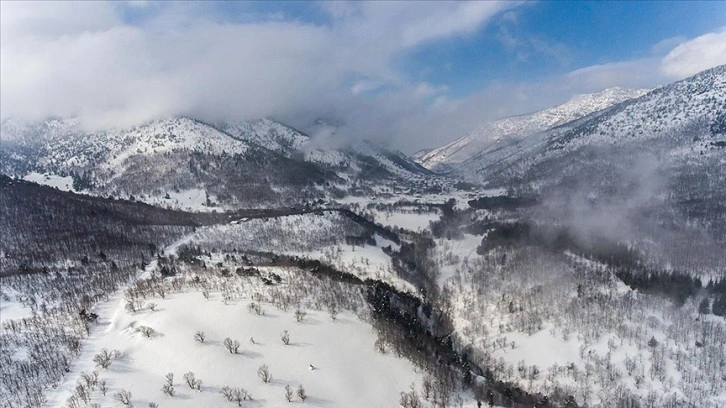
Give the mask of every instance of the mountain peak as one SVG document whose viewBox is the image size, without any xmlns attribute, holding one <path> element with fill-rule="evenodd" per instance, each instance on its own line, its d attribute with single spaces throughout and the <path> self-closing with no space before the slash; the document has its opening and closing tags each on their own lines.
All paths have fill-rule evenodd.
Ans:
<svg viewBox="0 0 726 408">
<path fill-rule="evenodd" d="M 435 170 L 440 170 L 465 161 L 470 158 L 475 156 L 499 141 L 507 139 L 517 139 L 568 122 L 633 98 L 641 96 L 649 91 L 645 89 L 632 89 L 613 87 L 596 93 L 575 95 L 565 103 L 546 109 L 532 113 L 508 117 L 485 123 L 465 135 L 461 138 L 444 146 L 435 149 L 417 158 L 418 163 L 427 168 Z"/>
</svg>

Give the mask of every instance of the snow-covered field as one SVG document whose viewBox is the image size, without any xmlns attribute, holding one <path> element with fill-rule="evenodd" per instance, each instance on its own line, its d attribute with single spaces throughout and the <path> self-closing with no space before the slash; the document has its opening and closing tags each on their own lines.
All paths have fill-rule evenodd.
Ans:
<svg viewBox="0 0 726 408">
<path fill-rule="evenodd" d="M 74 191 L 73 185 L 73 181 L 72 177 L 68 176 L 64 177 L 52 174 L 47 173 L 43 174 L 36 172 L 32 172 L 23 177 L 24 180 L 47 186 L 54 187 L 61 190 L 66 191 Z"/>
<path fill-rule="evenodd" d="M 155 311 L 145 310 L 132 315 L 124 309 L 121 295 L 98 307 L 99 323 L 84 345 L 84 350 L 59 388 L 49 395 L 48 406 L 61 406 L 72 393 L 82 372 L 99 371 L 99 379 L 106 379 L 108 390 L 105 397 L 98 390 L 94 391 L 92 401 L 103 407 L 117 407 L 112 396 L 121 390 L 131 391 L 134 406 L 146 406 L 150 402 L 177 407 L 232 406 L 220 393 L 222 386 L 244 387 L 254 399 L 244 406 L 273 407 L 286 405 L 285 386 L 290 385 L 295 390 L 302 384 L 309 395 L 305 406 L 324 407 L 396 407 L 400 391 L 407 391 L 412 382 L 418 383 L 422 376 L 408 361 L 374 351 L 375 336 L 369 325 L 350 312 L 340 313 L 334 321 L 325 313 L 310 310 L 302 323 L 297 323 L 293 311 L 283 312 L 263 302 L 264 316 L 249 313 L 241 300 L 225 305 L 217 295 L 206 300 L 199 291 L 168 296 L 164 299 L 153 299 L 157 305 Z M 108 369 L 96 368 L 92 357 L 104 348 L 121 352 Z M 191 390 L 183 381 L 183 374 L 190 371 L 203 381 L 201 391 Z M 167 372 L 173 372 L 176 395 L 170 397 L 161 392 L 161 388 Z M 230 354 L 222 343 L 227 336 L 242 343 L 238 354 Z M 268 365 L 273 380 L 265 385 L 258 376 L 257 369 L 264 364 Z M 158 333 L 149 339 L 136 330 L 142 326 L 151 327 Z M 207 334 L 204 343 L 196 342 L 193 336 L 199 329 Z M 288 329 L 291 338 L 289 346 L 282 343 L 281 333 Z"/>
<path fill-rule="evenodd" d="M 31 317 L 33 313 L 31 309 L 15 299 L 16 294 L 7 288 L 3 288 L 3 292 L 0 298 L 0 325 L 5 322 L 11 320 L 16 320 Z"/>
<path fill-rule="evenodd" d="M 420 213 L 422 214 L 399 212 L 394 211 L 392 212 L 377 212 L 375 218 L 376 222 L 388 227 L 398 227 L 413 231 L 419 231 L 428 229 L 430 222 L 436 221 L 440 218 L 440 214 L 436 213 Z"/>
<path fill-rule="evenodd" d="M 177 192 L 173 191 L 168 192 L 165 197 L 157 196 L 141 197 L 139 200 L 149 204 L 164 207 L 169 207 L 182 210 L 196 212 L 200 212 L 223 211 L 223 208 L 214 205 L 215 197 L 209 196 L 207 190 L 195 188 Z"/>
</svg>

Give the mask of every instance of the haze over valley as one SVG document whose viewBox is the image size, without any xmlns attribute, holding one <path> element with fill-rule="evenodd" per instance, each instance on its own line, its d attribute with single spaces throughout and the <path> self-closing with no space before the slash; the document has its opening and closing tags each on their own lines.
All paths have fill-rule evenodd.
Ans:
<svg viewBox="0 0 726 408">
<path fill-rule="evenodd" d="M 2 2 L 0 99 L 0 405 L 7 407 L 470 407 L 726 407 L 726 27 L 726 7 L 721 2 L 548 2 L 187 2 Z"/>
</svg>

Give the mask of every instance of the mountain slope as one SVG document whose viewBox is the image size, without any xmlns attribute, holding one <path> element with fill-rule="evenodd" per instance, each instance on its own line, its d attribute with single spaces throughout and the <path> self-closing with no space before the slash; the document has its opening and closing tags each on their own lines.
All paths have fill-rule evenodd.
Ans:
<svg viewBox="0 0 726 408">
<path fill-rule="evenodd" d="M 0 150 L 0 171 L 5 174 L 61 186 L 72 186 L 75 191 L 141 200 L 156 205 L 199 211 L 208 211 L 242 207 L 289 205 L 322 198 L 342 197 L 356 184 L 380 185 L 388 183 L 415 184 L 430 176 L 430 172 L 414 163 L 404 155 L 364 143 L 338 149 L 315 147 L 310 137 L 292 128 L 268 119 L 215 126 L 186 117 L 163 118 L 132 128 L 86 132 L 77 121 L 56 119 L 43 122 L 25 123 L 9 120 L 2 122 L 3 143 Z"/>
<path fill-rule="evenodd" d="M 707 270 L 724 262 L 724 252 L 718 249 L 726 240 L 726 174 L 723 170 L 726 166 L 726 66 L 719 66 L 578 120 L 491 149 L 461 164 L 457 169 L 460 173 L 493 186 L 501 186 L 516 194 L 539 197 L 545 212 L 539 217 L 552 217 L 590 235 L 603 234 L 617 241 L 636 242 L 650 248 L 650 253 L 668 265 L 690 270 Z"/>
<path fill-rule="evenodd" d="M 565 103 L 554 107 L 533 113 L 509 117 L 486 123 L 471 131 L 461 138 L 444 146 L 420 154 L 416 159 L 424 167 L 435 170 L 446 170 L 466 160 L 499 143 L 504 143 L 508 140 L 515 140 L 540 131 L 553 127 L 606 108 L 629 99 L 643 95 L 647 91 L 642 89 L 611 88 L 598 93 L 579 95 Z"/>
<path fill-rule="evenodd" d="M 652 152 L 666 154 L 663 159 L 672 163 L 683 162 L 703 156 L 704 162 L 721 151 L 726 131 L 726 66 L 720 66 L 667 86 L 655 90 L 643 96 L 549 130 L 531 135 L 521 140 L 509 142 L 496 149 L 490 149 L 466 161 L 461 167 L 474 171 L 481 176 L 493 181 L 503 177 L 533 177 L 532 172 L 564 158 L 571 160 L 572 155 L 585 149 L 597 147 L 613 148 L 640 147 Z"/>
</svg>

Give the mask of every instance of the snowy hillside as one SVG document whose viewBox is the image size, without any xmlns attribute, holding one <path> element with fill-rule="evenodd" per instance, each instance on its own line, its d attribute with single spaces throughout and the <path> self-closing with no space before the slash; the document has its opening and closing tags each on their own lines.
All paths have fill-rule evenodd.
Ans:
<svg viewBox="0 0 726 408">
<path fill-rule="evenodd" d="M 218 126 L 221 130 L 237 139 L 258 145 L 268 149 L 285 155 L 289 155 L 299 150 L 310 141 L 309 137 L 289 127 L 269 119 L 260 119 L 260 120 L 231 123 L 224 123 Z"/>
<path fill-rule="evenodd" d="M 247 143 L 235 140 L 211 127 L 189 118 L 180 117 L 158 120 L 128 129 L 114 129 L 105 131 L 85 132 L 76 120 L 53 120 L 37 123 L 3 123 L 2 131 L 4 140 L 18 143 L 30 150 L 35 150 L 39 161 L 33 164 L 41 168 L 54 169 L 67 172 L 72 170 L 102 163 L 102 169 L 119 172 L 131 156 L 141 154 L 147 155 L 160 154 L 183 150 L 199 152 L 206 154 L 241 154 L 247 152 L 250 147 Z"/>
<path fill-rule="evenodd" d="M 260 314 L 248 311 L 248 304 L 254 304 L 254 292 L 268 293 L 263 286 L 255 288 L 240 280 L 238 289 L 248 293 L 237 295 L 233 301 L 223 300 L 222 293 L 212 292 L 207 301 L 200 290 L 146 299 L 144 309 L 137 312 L 125 310 L 122 294 L 97 307 L 100 322 L 85 342 L 83 351 L 60 386 L 49 394 L 48 406 L 61 406 L 76 394 L 78 385 L 83 383 L 83 376 L 96 372 L 105 389 L 101 391 L 97 385 L 88 391 L 89 401 L 103 407 L 119 406 L 113 395 L 128 390 L 134 406 L 146 406 L 150 402 L 172 407 L 237 406 L 236 400 L 228 401 L 222 392 L 224 387 L 245 389 L 251 399 L 241 401 L 242 406 L 276 407 L 287 404 L 285 386 L 292 387 L 291 401 L 314 407 L 337 406 L 396 407 L 400 393 L 419 381 L 424 375 L 407 361 L 373 350 L 376 337 L 369 325 L 351 312 L 343 311 L 333 321 L 327 312 L 308 310 L 301 322 L 296 321 L 295 309 L 281 310 L 267 302 L 259 302 Z M 104 370 L 93 358 L 104 350 L 119 353 Z M 201 383 L 198 390 L 190 388 L 183 376 L 190 371 Z M 226 337 L 241 344 L 240 349 L 231 354 L 224 345 Z M 257 373 L 261 366 L 267 366 L 272 380 L 265 383 Z M 167 373 L 174 373 L 171 390 L 165 393 L 162 389 Z M 269 271 L 290 280 L 295 278 L 278 267 Z M 283 343 L 280 336 L 287 331 L 290 337 L 289 346 Z M 194 340 L 197 332 L 204 332 L 204 342 Z M 146 327 L 154 330 L 148 338 L 141 331 Z M 302 386 L 306 397 L 302 400 L 298 393 Z"/>
<path fill-rule="evenodd" d="M 268 119 L 213 126 L 190 118 L 176 117 L 157 120 L 137 127 L 89 132 L 84 130 L 76 120 L 53 120 L 29 123 L 7 120 L 2 123 L 3 146 L 0 150 L 0 170 L 5 174 L 74 191 L 139 200 L 154 205 L 194 211 L 219 211 L 247 206 L 279 206 L 344 196 L 350 191 L 370 191 L 376 186 L 392 183 L 400 185 L 425 184 L 431 174 L 402 154 L 364 143 L 333 149 L 318 146 L 307 136 L 289 127 Z"/>
<path fill-rule="evenodd" d="M 717 154 L 723 140 L 726 103 L 726 66 L 720 66 L 679 82 L 659 88 L 643 96 L 550 130 L 530 135 L 522 140 L 508 141 L 495 149 L 490 149 L 468 160 L 460 166 L 462 170 L 473 171 L 482 177 L 486 170 L 488 179 L 501 173 L 522 175 L 540 164 L 553 162 L 583 148 L 595 146 L 640 146 L 664 153 L 663 159 L 676 161 L 690 157 L 697 159 L 701 154 L 710 155 Z"/>
<path fill-rule="evenodd" d="M 509 117 L 486 123 L 471 131 L 461 138 L 444 146 L 420 153 L 416 159 L 424 167 L 434 170 L 442 170 L 463 162 L 479 154 L 486 149 L 511 140 L 516 140 L 537 132 L 548 129 L 625 101 L 645 94 L 648 90 L 636 89 L 610 88 L 598 93 L 581 95 L 576 96 L 563 104 L 530 114 Z"/>
</svg>

